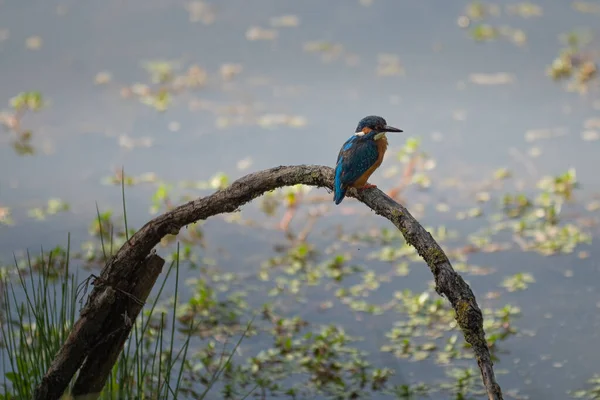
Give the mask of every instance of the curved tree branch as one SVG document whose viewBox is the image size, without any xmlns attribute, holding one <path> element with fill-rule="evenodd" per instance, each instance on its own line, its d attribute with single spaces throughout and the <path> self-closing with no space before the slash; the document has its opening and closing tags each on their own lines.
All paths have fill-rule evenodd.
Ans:
<svg viewBox="0 0 600 400">
<path fill-rule="evenodd" d="M 96 343 L 100 339 L 102 320 L 111 317 L 97 310 L 109 309 L 115 301 L 114 297 L 127 290 L 135 278 L 135 272 L 163 237 L 169 234 L 176 235 L 183 226 L 220 214 L 236 211 L 243 205 L 267 192 L 280 187 L 302 184 L 332 189 L 333 171 L 330 167 L 301 165 L 297 166 L 282 166 L 249 174 L 233 182 L 230 186 L 211 195 L 193 200 L 151 220 L 129 239 L 109 261 L 101 273 L 101 285 L 94 288 L 70 336 L 59 352 L 36 392 L 36 399 L 58 399 Z M 402 233 L 407 243 L 415 247 L 418 253 L 427 263 L 435 279 L 437 293 L 447 298 L 456 312 L 456 319 L 467 342 L 471 345 L 476 357 L 489 400 L 499 400 L 503 398 L 500 386 L 496 382 L 491 359 L 485 336 L 482 313 L 469 286 L 454 270 L 444 252 L 433 238 L 405 208 L 377 189 L 360 192 L 350 188 L 347 195 L 357 199 L 377 213 L 391 221 Z M 110 297 L 105 293 L 110 290 Z"/>
</svg>

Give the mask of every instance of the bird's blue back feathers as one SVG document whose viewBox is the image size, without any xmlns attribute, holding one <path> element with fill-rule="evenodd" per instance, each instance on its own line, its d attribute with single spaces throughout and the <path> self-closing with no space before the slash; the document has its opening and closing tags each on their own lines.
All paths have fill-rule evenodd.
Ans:
<svg viewBox="0 0 600 400">
<path fill-rule="evenodd" d="M 344 197 L 346 193 L 346 189 L 342 186 L 341 177 L 343 170 L 343 156 L 339 156 L 338 163 L 335 170 L 334 187 L 334 201 L 336 205 L 340 204 Z"/>
<path fill-rule="evenodd" d="M 339 154 L 335 171 L 334 184 L 334 201 L 337 206 L 345 197 L 347 187 L 353 183 L 363 175 L 378 159 L 378 153 L 377 146 L 374 141 L 370 139 L 371 134 L 363 136 L 353 136 L 346 141 L 342 147 Z"/>
</svg>

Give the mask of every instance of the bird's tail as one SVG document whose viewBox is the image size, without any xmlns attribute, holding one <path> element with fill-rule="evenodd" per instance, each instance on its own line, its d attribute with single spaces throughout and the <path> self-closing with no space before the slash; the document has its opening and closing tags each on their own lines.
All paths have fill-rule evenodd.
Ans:
<svg viewBox="0 0 600 400">
<path fill-rule="evenodd" d="M 339 182 L 337 178 L 334 182 L 334 195 L 333 199 L 336 205 L 340 204 L 344 198 L 346 193 L 346 189 L 342 187 L 341 182 Z"/>
</svg>

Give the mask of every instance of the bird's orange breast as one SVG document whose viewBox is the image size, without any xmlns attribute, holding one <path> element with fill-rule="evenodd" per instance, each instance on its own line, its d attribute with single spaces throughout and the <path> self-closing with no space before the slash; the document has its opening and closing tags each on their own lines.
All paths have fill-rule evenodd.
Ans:
<svg viewBox="0 0 600 400">
<path fill-rule="evenodd" d="M 363 187 L 367 182 L 370 177 L 379 167 L 382 163 L 385 153 L 387 149 L 388 145 L 387 137 L 385 135 L 376 141 L 378 157 L 375 163 L 362 175 L 352 184 L 352 187 L 357 188 Z"/>
</svg>

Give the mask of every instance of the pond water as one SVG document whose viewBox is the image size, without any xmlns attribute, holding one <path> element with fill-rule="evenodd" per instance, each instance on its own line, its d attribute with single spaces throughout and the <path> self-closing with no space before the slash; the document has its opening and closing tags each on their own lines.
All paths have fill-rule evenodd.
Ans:
<svg viewBox="0 0 600 400">
<path fill-rule="evenodd" d="M 153 172 L 154 180 L 126 187 L 128 226 L 139 227 L 151 218 L 152 197 L 163 183 L 174 185 L 168 197 L 177 204 L 183 194 L 195 197 L 209 194 L 213 189 L 181 187 L 181 182 L 209 181 L 220 172 L 232 180 L 253 171 L 286 164 L 334 164 L 339 148 L 363 116 L 377 113 L 406 134 L 389 136 L 390 149 L 382 168 L 370 179 L 385 191 L 397 187 L 407 164 L 397 158 L 409 137 L 418 139 L 429 160 L 413 174 L 415 182 L 403 189 L 401 200 L 428 228 L 443 226 L 457 235 L 444 240 L 436 227 L 432 232 L 450 252 L 471 243 L 469 236 L 490 226 L 505 193 L 525 193 L 533 199 L 543 190 L 535 185 L 545 176 L 558 176 L 573 168 L 579 185 L 571 202 L 562 206 L 560 226 L 572 224 L 592 239 L 547 257 L 534 248 L 523 250 L 520 236 L 504 230 L 490 241 L 511 245 L 505 250 L 455 254 L 452 262 L 494 269 L 491 273 L 463 271 L 482 308 L 498 310 L 508 303 L 521 311 L 511 322 L 517 332 L 498 343 L 498 380 L 509 398 L 565 399 L 568 391 L 586 388 L 586 381 L 599 372 L 598 329 L 600 322 L 600 251 L 593 244 L 598 232 L 600 104 L 597 79 L 589 81 L 585 93 L 568 91 L 568 81 L 554 82 L 545 71 L 565 46 L 560 36 L 581 28 L 581 38 L 591 37 L 582 54 L 593 59 L 598 50 L 599 3 L 590 2 L 588 13 L 577 10 L 581 2 L 539 1 L 515 13 L 516 2 L 497 2 L 498 15 L 490 14 L 462 29 L 469 2 L 371 0 L 361 1 L 224 0 L 209 2 L 146 0 L 92 2 L 0 0 L 0 109 L 4 109 L 5 126 L 0 135 L 0 262 L 10 267 L 14 254 L 66 245 L 68 232 L 74 249 L 93 239 L 88 231 L 99 211 L 113 210 L 117 221 L 122 213 L 120 184 L 106 184 L 123 168 L 129 177 Z M 395 321 L 409 318 L 394 309 L 381 316 L 355 310 L 335 294 L 335 283 L 323 277 L 313 286 L 307 284 L 304 267 L 288 275 L 274 267 L 268 280 L 260 280 L 261 263 L 296 247 L 279 227 L 284 209 L 267 216 L 256 202 L 244 208 L 240 221 L 218 217 L 202 225 L 204 243 L 191 245 L 199 265 L 210 264 L 220 273 L 235 273 L 235 286 L 248 291 L 247 302 L 254 308 L 270 301 L 286 319 L 297 315 L 309 322 L 308 330 L 318 332 L 320 324 L 341 324 L 349 335 L 365 338 L 356 345 L 376 367 L 395 369 L 389 385 L 424 382 L 434 386 L 452 366 L 477 368 L 470 356 L 440 368 L 431 358 L 417 362 L 381 350 Z M 326 196 L 321 202 L 301 203 L 290 226 L 296 234 L 303 229 L 309 212 L 320 213 L 305 242 L 318 253 L 307 265 L 321 265 L 336 254 L 347 254 L 352 263 L 389 280 L 360 300 L 379 305 L 388 303 L 397 291 L 430 292 L 431 276 L 424 264 L 399 254 L 390 262 L 380 255 L 382 244 L 339 239 L 339 233 L 377 236 L 391 225 L 350 198 L 335 208 L 327 191 L 312 189 L 305 197 Z M 139 100 L 135 82 L 155 87 L 143 62 L 172 61 L 174 74 L 185 75 L 195 65 L 200 86 L 173 93 L 164 112 Z M 10 98 L 27 91 L 39 91 L 47 103 L 41 110 L 24 112 L 19 121 L 20 133 L 10 129 Z M 535 278 L 522 290 L 511 291 L 501 286 L 504 279 L 524 272 Z M 471 36 L 480 22 L 499 29 L 497 39 L 477 41 Z M 59 199 L 70 208 L 38 219 L 31 210 L 48 208 L 48 199 Z M 274 345 L 269 333 L 248 339 L 249 353 Z M 19 154 L 14 143 L 30 128 L 32 154 Z M 363 281 L 363 273 L 355 273 L 338 285 L 348 288 Z M 307 303 L 297 301 L 289 286 L 296 280 Z M 457 219 L 456 215 L 478 207 L 483 215 Z M 411 267 L 407 276 L 393 272 L 403 260 Z M 185 267 L 183 279 L 202 277 L 198 270 Z M 398 249 L 405 242 L 395 235 L 385 246 Z M 430 398 L 450 398 L 452 390 L 431 392 Z M 493 178 L 501 167 L 511 171 L 507 179 Z M 286 288 L 273 298 L 264 294 L 279 285 Z M 307 380 L 301 375 L 289 377 L 290 385 Z M 368 398 L 394 398 L 375 390 Z M 184 298 L 194 295 L 194 285 L 183 290 Z M 526 10 L 541 11 L 541 15 L 524 16 Z M 442 337 L 459 334 L 457 329 L 449 329 Z M 275 274 L 289 281 L 275 281 Z"/>
</svg>

